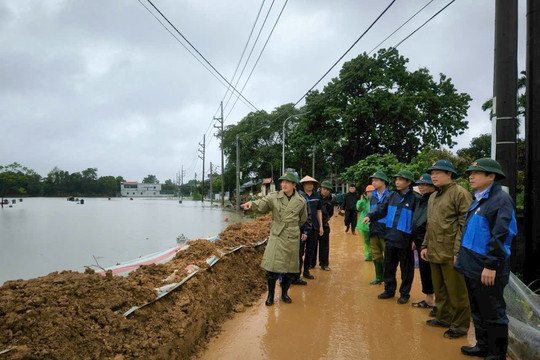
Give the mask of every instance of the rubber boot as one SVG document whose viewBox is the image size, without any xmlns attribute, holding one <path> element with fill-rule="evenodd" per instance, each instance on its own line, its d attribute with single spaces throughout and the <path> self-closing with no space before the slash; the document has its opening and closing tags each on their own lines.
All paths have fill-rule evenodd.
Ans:
<svg viewBox="0 0 540 360">
<path fill-rule="evenodd" d="M 268 285 L 268 294 L 267 299 L 265 303 L 266 306 L 270 306 L 274 304 L 275 287 L 277 280 L 277 278 L 267 279 Z M 285 282 L 285 276 L 283 279 L 283 282 Z"/>
<path fill-rule="evenodd" d="M 375 271 L 375 276 L 376 274 L 375 280 L 371 281 L 370 284 L 375 285 L 379 284 L 383 282 L 383 264 L 379 261 L 374 261 Z"/>
<path fill-rule="evenodd" d="M 291 283 L 291 279 L 289 275 L 283 277 L 283 281 L 281 285 L 282 289 L 282 294 L 281 298 L 283 302 L 288 303 L 292 303 L 292 299 L 289 297 L 287 293 Z"/>
</svg>

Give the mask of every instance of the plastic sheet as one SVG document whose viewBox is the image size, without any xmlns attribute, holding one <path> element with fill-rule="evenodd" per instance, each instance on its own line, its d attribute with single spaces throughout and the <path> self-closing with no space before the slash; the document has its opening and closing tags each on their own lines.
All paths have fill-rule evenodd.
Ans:
<svg viewBox="0 0 540 360">
<path fill-rule="evenodd" d="M 509 319 L 509 352 L 514 359 L 532 360 L 536 360 L 540 359 L 540 296 L 534 293 L 513 274 L 511 273 L 509 283 L 506 287 L 504 295 L 507 306 L 507 312 Z"/>
</svg>

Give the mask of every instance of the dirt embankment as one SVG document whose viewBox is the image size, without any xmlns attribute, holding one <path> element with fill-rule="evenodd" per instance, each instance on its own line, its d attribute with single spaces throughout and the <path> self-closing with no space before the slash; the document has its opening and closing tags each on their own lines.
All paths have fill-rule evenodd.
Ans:
<svg viewBox="0 0 540 360">
<path fill-rule="evenodd" d="M 0 289 L 0 352 L 5 349 L 16 348 L 0 356 L 0 360 L 8 359 L 187 359 L 204 345 L 206 340 L 219 329 L 219 325 L 235 311 L 240 311 L 257 299 L 265 289 L 264 272 L 259 266 L 264 247 L 245 248 L 226 256 L 210 269 L 198 273 L 180 288 L 155 303 L 136 311 L 126 319 L 122 314 L 135 305 L 140 305 L 154 299 L 156 295 L 155 288 L 178 281 L 187 275 L 186 267 L 193 264 L 203 269 L 207 267 L 205 260 L 233 246 L 253 244 L 268 237 L 271 219 L 265 216 L 252 222 L 231 225 L 220 235 L 221 239 L 213 243 L 203 240 L 191 241 L 189 249 L 178 252 L 176 257 L 167 264 L 144 266 L 124 277 L 67 271 L 25 281 L 7 281 Z"/>
</svg>

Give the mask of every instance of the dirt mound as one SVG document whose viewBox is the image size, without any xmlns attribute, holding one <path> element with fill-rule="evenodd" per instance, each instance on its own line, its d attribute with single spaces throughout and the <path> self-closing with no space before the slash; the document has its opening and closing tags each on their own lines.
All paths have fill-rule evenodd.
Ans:
<svg viewBox="0 0 540 360">
<path fill-rule="evenodd" d="M 179 252 L 175 258 L 166 264 L 144 266 L 124 277 L 67 271 L 25 281 L 8 281 L 0 289 L 0 350 L 16 348 L 0 356 L 0 359 L 169 359 L 187 359 L 219 328 L 219 324 L 235 310 L 240 311 L 245 306 L 249 306 L 265 289 L 264 272 L 259 266 L 264 247 L 244 248 L 223 258 L 210 269 L 198 273 L 180 288 L 162 299 L 133 313 L 130 317 L 126 318 L 122 314 L 133 306 L 145 303 L 155 298 L 155 288 L 180 280 L 188 273 L 188 265 L 196 265 L 203 269 L 207 267 L 205 260 L 214 255 L 219 255 L 221 250 L 243 244 L 251 244 L 265 239 L 269 234 L 270 219 L 266 216 L 251 223 L 230 225 L 221 235 L 221 239 L 214 243 L 204 240 L 191 241 L 189 249 Z"/>
</svg>

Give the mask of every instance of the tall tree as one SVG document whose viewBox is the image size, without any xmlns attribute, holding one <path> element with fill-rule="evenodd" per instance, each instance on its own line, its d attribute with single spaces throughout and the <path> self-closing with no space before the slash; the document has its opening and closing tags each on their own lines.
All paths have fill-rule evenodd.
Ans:
<svg viewBox="0 0 540 360">
<path fill-rule="evenodd" d="M 309 112 L 302 124 L 292 131 L 300 133 L 291 137 L 292 145 L 300 156 L 304 156 L 311 149 L 305 147 L 315 142 L 319 143 L 320 156 L 330 158 L 341 168 L 351 165 L 367 156 L 377 153 L 394 153 L 399 161 L 406 162 L 413 158 L 422 148 L 446 145 L 452 147 L 455 143 L 452 138 L 463 133 L 469 124 L 464 120 L 472 97 L 465 93 L 458 93 L 450 79 L 441 73 L 436 81 L 425 67 L 412 72 L 407 69 L 408 60 L 400 55 L 396 49 L 386 50 L 382 49 L 371 57 L 365 53 L 344 64 L 338 77 L 327 84 L 322 92 L 315 91 L 307 96 L 305 109 Z"/>
<path fill-rule="evenodd" d="M 159 184 L 159 181 L 155 175 L 150 174 L 144 178 L 142 182 L 142 183 L 149 184 Z"/>
</svg>

